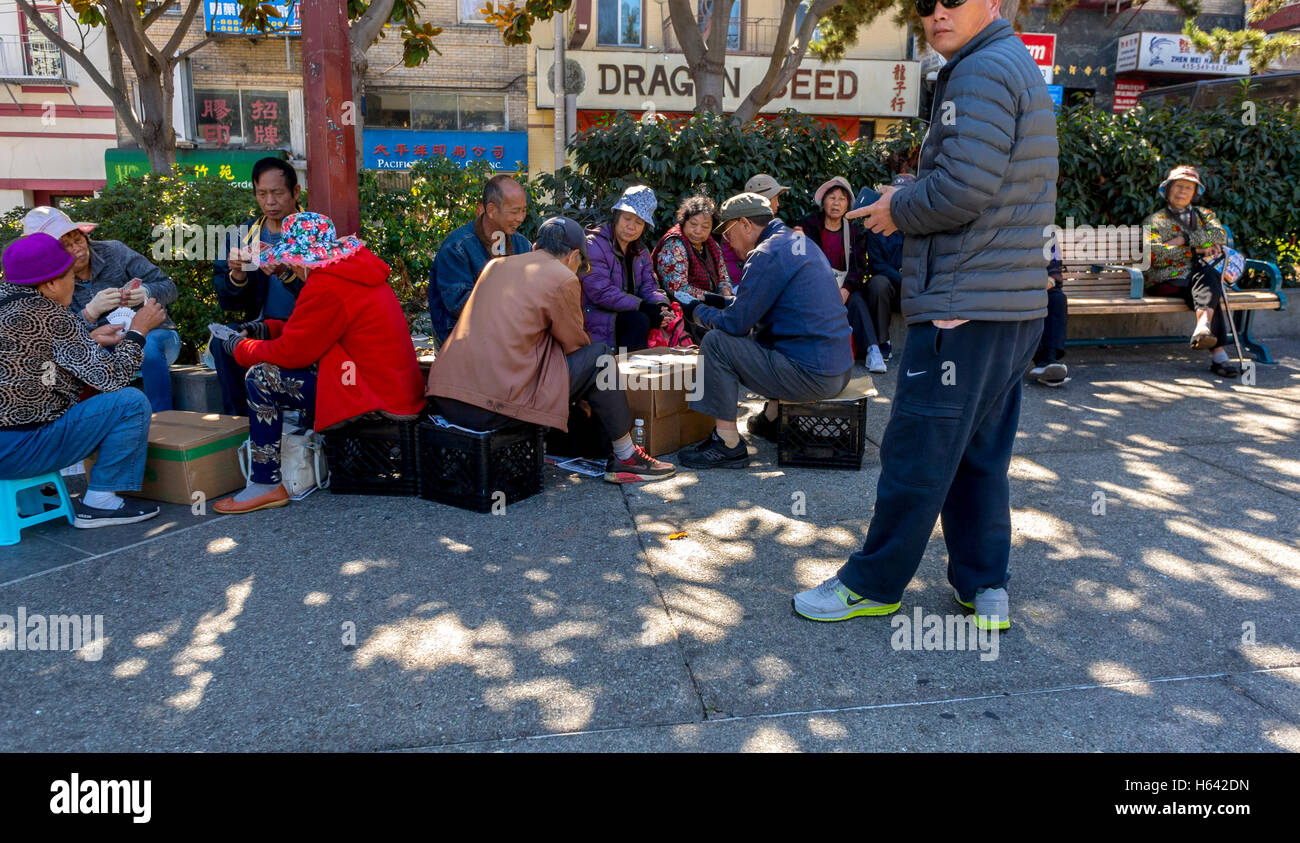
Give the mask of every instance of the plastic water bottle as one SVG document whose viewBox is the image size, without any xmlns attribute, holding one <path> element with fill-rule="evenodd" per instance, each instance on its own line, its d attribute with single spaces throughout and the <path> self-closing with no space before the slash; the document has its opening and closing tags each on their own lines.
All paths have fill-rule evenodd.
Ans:
<svg viewBox="0 0 1300 843">
<path fill-rule="evenodd" d="M 632 433 L 632 440 L 634 445 L 639 448 L 645 448 L 645 437 L 644 420 L 639 418 L 635 419 L 634 426 Z"/>
</svg>

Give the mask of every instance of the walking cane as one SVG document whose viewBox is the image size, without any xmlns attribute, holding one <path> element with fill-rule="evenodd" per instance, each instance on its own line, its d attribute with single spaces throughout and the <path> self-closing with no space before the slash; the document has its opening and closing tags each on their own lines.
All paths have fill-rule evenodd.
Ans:
<svg viewBox="0 0 1300 843">
<path fill-rule="evenodd" d="M 1246 361 L 1240 344 L 1234 318 L 1229 303 L 1229 291 L 1227 283 L 1222 280 L 1222 274 L 1220 277 L 1222 292 L 1222 301 L 1227 321 L 1234 340 L 1239 362 L 1244 367 Z M 1210 267 L 1214 267 L 1218 262 L 1223 261 L 1226 269 L 1226 252 L 1218 260 L 1206 262 Z"/>
</svg>

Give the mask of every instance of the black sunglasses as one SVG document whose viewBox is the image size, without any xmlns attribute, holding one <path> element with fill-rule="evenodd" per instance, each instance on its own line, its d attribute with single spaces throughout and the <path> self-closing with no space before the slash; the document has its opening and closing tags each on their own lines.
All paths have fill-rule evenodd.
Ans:
<svg viewBox="0 0 1300 843">
<path fill-rule="evenodd" d="M 931 16 L 934 12 L 937 4 L 935 0 L 914 0 L 915 7 L 919 15 L 924 18 Z M 944 8 L 951 9 L 956 8 L 964 4 L 967 0 L 940 0 Z"/>
</svg>

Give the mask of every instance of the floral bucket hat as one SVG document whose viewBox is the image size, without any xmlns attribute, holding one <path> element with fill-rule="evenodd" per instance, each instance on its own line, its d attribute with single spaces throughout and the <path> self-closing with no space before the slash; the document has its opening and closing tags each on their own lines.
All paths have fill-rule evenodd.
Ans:
<svg viewBox="0 0 1300 843">
<path fill-rule="evenodd" d="M 654 213 L 657 206 L 657 199 L 653 190 L 645 185 L 635 185 L 625 189 L 621 196 L 611 210 L 618 211 L 629 211 L 644 221 L 650 226 L 654 226 Z"/>
<path fill-rule="evenodd" d="M 352 256 L 364 246 L 364 242 L 354 236 L 338 238 L 333 222 L 326 216 L 312 212 L 300 212 L 284 217 L 281 241 L 262 255 L 262 262 L 281 262 L 309 267 L 319 267 L 328 265 Z"/>
</svg>

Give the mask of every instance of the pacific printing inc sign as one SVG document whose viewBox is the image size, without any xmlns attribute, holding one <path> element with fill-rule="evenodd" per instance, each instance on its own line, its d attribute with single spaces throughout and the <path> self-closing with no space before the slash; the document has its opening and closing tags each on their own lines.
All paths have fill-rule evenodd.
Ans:
<svg viewBox="0 0 1300 843">
<path fill-rule="evenodd" d="M 789 83 L 761 111 L 771 114 L 790 107 L 807 114 L 882 116 L 913 116 L 917 115 L 920 68 L 916 61 L 894 60 L 845 60 L 834 63 L 806 60 Z M 565 57 L 581 66 L 584 88 L 577 95 L 578 108 L 674 111 L 691 111 L 695 108 L 694 85 L 684 55 L 667 53 L 575 51 Z M 764 57 L 728 56 L 724 82 L 724 110 L 734 111 L 767 71 L 768 59 Z M 553 53 L 549 50 L 537 50 L 537 107 L 554 108 L 554 93 L 546 82 L 553 65 Z"/>
<path fill-rule="evenodd" d="M 1250 74 L 1249 52 L 1244 50 L 1236 62 L 1227 62 L 1222 55 L 1219 61 L 1214 61 L 1210 54 L 1197 51 L 1186 37 L 1179 33 L 1141 32 L 1124 35 L 1118 40 L 1115 72 L 1138 71 L 1236 76 Z"/>
</svg>

